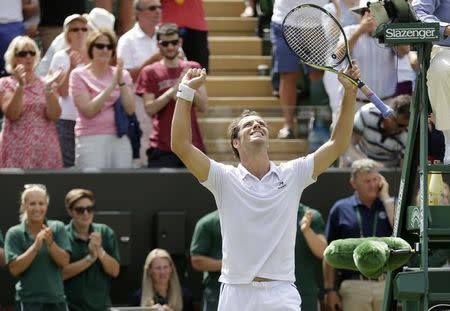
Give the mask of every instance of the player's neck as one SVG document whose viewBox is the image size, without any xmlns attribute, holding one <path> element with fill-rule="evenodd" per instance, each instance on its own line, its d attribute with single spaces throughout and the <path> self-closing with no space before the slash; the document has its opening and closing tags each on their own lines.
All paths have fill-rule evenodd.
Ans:
<svg viewBox="0 0 450 311">
<path fill-rule="evenodd" d="M 270 169 L 270 161 L 267 153 L 268 152 L 264 153 L 254 153 L 250 155 L 248 154 L 240 154 L 241 159 L 241 163 L 250 173 L 256 177 L 261 180 L 267 173 Z"/>
<path fill-rule="evenodd" d="M 164 57 L 162 60 L 163 64 L 167 67 L 171 68 L 175 68 L 179 66 L 180 59 L 178 58 L 180 57 L 176 57 L 172 59 L 171 59 Z"/>
</svg>

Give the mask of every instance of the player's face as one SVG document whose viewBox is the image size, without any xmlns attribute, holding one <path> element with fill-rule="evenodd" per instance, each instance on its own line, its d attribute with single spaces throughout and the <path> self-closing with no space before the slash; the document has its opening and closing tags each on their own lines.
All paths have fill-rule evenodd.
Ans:
<svg viewBox="0 0 450 311">
<path fill-rule="evenodd" d="M 161 35 L 158 44 L 160 51 L 163 56 L 164 57 L 171 60 L 176 58 L 177 56 L 178 58 L 179 49 L 181 45 L 181 40 L 178 34 L 175 34 L 171 35 Z"/>
<path fill-rule="evenodd" d="M 168 284 L 170 281 L 171 276 L 172 272 L 172 268 L 170 262 L 167 258 L 162 257 L 158 257 L 154 259 L 153 260 L 148 270 L 148 272 L 154 283 L 159 284 Z"/>
<path fill-rule="evenodd" d="M 380 176 L 378 172 L 359 172 L 352 181 L 352 185 L 354 189 L 358 192 L 360 199 L 365 200 L 375 200 L 378 196 L 380 188 Z"/>
<path fill-rule="evenodd" d="M 253 142 L 264 141 L 264 142 L 268 140 L 268 136 L 269 132 L 265 121 L 261 117 L 257 116 L 247 116 L 242 119 L 239 123 L 239 137 L 245 141 Z"/>
<path fill-rule="evenodd" d="M 43 222 L 45 218 L 48 207 L 48 201 L 46 196 L 43 192 L 37 191 L 30 191 L 26 196 L 24 204 L 25 210 L 27 217 L 28 221 L 35 223 Z"/>
</svg>

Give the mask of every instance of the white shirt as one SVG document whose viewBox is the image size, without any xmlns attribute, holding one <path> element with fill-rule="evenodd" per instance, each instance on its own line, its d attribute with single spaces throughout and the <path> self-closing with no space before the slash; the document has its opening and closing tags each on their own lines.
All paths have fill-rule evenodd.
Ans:
<svg viewBox="0 0 450 311">
<path fill-rule="evenodd" d="M 23 21 L 22 8 L 22 4 L 21 0 L 1 0 L 0 3 L 0 24 L 4 24 L 8 23 L 19 22 Z"/>
<path fill-rule="evenodd" d="M 118 40 L 117 53 L 118 57 L 122 59 L 124 64 L 124 68 L 127 69 L 139 67 L 143 62 L 156 52 L 158 51 L 156 36 L 156 30 L 153 37 L 149 37 L 148 35 L 143 32 L 138 23 L 136 23 L 133 28 L 121 36 L 122 37 Z"/>
<path fill-rule="evenodd" d="M 286 15 L 294 8 L 302 4 L 309 3 L 314 4 L 320 6 L 322 6 L 329 2 L 326 0 L 275 0 L 273 7 L 273 14 L 271 20 L 276 23 L 281 25 Z"/>
<path fill-rule="evenodd" d="M 218 163 L 212 160 L 208 178 L 202 185 L 213 193 L 219 211 L 223 241 L 222 246 L 222 269 L 219 281 L 224 283 L 237 284 L 249 284 L 256 276 L 275 280 L 295 282 L 295 258 L 294 254 L 297 225 L 297 211 L 301 195 L 304 189 L 315 181 L 312 177 L 315 157 L 311 154 L 304 158 L 299 158 L 282 164 L 278 166 L 271 162 L 269 172 L 260 180 L 251 174 L 241 165 L 235 167 Z"/>
<path fill-rule="evenodd" d="M 77 110 L 74 103 L 72 96 L 59 96 L 59 102 L 61 109 L 61 114 L 60 119 L 66 120 L 70 120 L 75 121 L 77 117 Z M 56 52 L 53 57 L 50 65 L 49 72 L 53 72 L 59 69 L 63 69 L 66 73 L 70 68 L 70 57 L 65 49 L 60 51 Z M 66 79 L 70 78 L 67 75 Z"/>
</svg>

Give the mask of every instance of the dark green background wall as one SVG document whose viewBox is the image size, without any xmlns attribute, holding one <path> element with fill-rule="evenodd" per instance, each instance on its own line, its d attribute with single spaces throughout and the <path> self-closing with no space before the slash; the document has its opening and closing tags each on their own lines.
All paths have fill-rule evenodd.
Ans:
<svg viewBox="0 0 450 311">
<path fill-rule="evenodd" d="M 128 264 L 122 268 L 120 276 L 113 282 L 112 297 L 114 304 L 127 304 L 130 294 L 140 286 L 143 264 L 146 256 L 150 250 L 158 245 L 162 238 L 155 232 L 159 225 L 158 219 L 168 221 L 170 228 L 162 229 L 169 240 L 174 239 L 183 252 L 174 256 L 182 284 L 192 290 L 195 300 L 199 300 L 201 292 L 201 273 L 193 271 L 189 263 L 188 255 L 191 236 L 197 220 L 203 215 L 215 209 L 215 203 L 211 194 L 203 187 L 185 170 L 144 170 L 142 171 L 100 172 L 85 173 L 65 171 L 57 172 L 1 172 L 0 177 L 0 191 L 1 195 L 0 214 L 0 227 L 4 234 L 8 228 L 18 222 L 19 196 L 25 183 L 42 183 L 46 185 L 50 194 L 49 218 L 67 221 L 67 216 L 64 207 L 64 196 L 71 189 L 77 187 L 87 188 L 93 190 L 97 200 L 96 204 L 98 211 L 119 211 L 130 212 L 130 216 L 119 215 L 124 222 L 131 225 L 130 233 L 129 254 L 121 254 L 124 258 L 128 257 Z M 353 193 L 348 183 L 349 175 L 348 170 L 331 169 L 318 178 L 317 182 L 304 191 L 302 202 L 321 211 L 326 218 L 329 209 L 336 200 Z M 14 282 L 5 270 L 0 270 L 0 305 L 9 305 L 13 303 L 14 295 Z M 391 186 L 391 195 L 397 195 L 400 172 L 396 170 L 382 172 Z M 183 212 L 174 214 L 172 225 L 170 214 L 158 218 L 158 212 Z"/>
</svg>

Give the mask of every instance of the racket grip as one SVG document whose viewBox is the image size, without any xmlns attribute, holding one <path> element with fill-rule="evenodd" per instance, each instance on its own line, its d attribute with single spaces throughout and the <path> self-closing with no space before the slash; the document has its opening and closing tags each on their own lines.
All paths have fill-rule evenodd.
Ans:
<svg viewBox="0 0 450 311">
<path fill-rule="evenodd" d="M 380 99 L 368 86 L 364 84 L 364 85 L 360 87 L 361 90 L 368 99 L 376 106 L 378 110 L 382 113 L 383 117 L 387 117 L 393 114 L 393 110 Z"/>
</svg>

